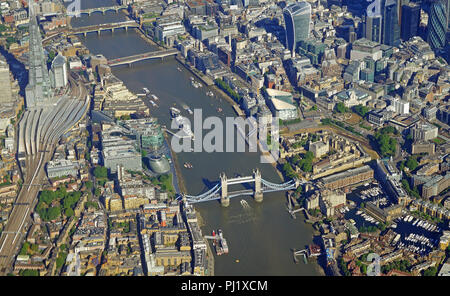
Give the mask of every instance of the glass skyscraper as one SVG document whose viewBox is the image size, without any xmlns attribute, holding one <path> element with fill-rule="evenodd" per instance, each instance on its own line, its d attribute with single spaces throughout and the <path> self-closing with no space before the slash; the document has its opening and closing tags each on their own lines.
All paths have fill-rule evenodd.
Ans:
<svg viewBox="0 0 450 296">
<path fill-rule="evenodd" d="M 449 33 L 450 31 L 450 0 L 443 0 L 443 3 L 446 8 L 447 27 Z"/>
<path fill-rule="evenodd" d="M 383 44 L 394 46 L 398 46 L 400 43 L 400 29 L 398 16 L 397 11 L 397 0 L 384 0 L 383 11 Z"/>
<path fill-rule="evenodd" d="M 29 57 L 28 61 L 29 69 L 29 81 L 27 87 L 26 85 L 25 94 L 26 104 L 27 108 L 44 105 L 52 102 L 52 99 L 54 94 L 47 66 L 47 58 L 44 52 L 41 35 L 37 21 L 37 17 L 34 12 L 35 5 L 30 5 L 29 40 Z"/>
<path fill-rule="evenodd" d="M 433 49 L 442 49 L 445 47 L 447 26 L 446 8 L 442 2 L 436 1 L 431 4 L 430 9 L 427 28 L 428 33 L 427 34 L 427 41 Z"/>
<path fill-rule="evenodd" d="M 287 6 L 283 11 L 284 18 L 285 22 L 286 38 L 286 46 L 291 52 L 294 57 L 295 51 L 297 47 L 297 43 L 302 40 L 305 40 L 309 38 L 310 29 L 311 9 L 311 5 L 307 2 L 303 1 L 299 2 L 293 3 Z"/>
<path fill-rule="evenodd" d="M 405 41 L 409 40 L 412 37 L 417 35 L 420 21 L 420 6 L 414 3 L 410 3 L 402 6 L 401 27 L 401 39 Z"/>
<path fill-rule="evenodd" d="M 12 95 L 11 82 L 10 73 L 10 69 L 7 61 L 1 53 L 0 56 L 0 104 L 3 104 L 2 105 L 6 103 L 8 104 L 13 102 Z"/>
<path fill-rule="evenodd" d="M 382 39 L 382 17 L 381 15 L 377 15 L 371 16 L 367 15 L 366 17 L 365 28 L 365 38 L 372 41 L 379 43 L 381 43 Z"/>
</svg>

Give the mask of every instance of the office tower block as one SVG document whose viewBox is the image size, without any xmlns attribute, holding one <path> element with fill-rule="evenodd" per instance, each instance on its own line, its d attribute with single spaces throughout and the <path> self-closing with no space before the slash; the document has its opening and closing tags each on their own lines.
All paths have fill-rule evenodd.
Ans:
<svg viewBox="0 0 450 296">
<path fill-rule="evenodd" d="M 430 10 L 428 22 L 427 27 L 427 41 L 430 45 L 433 50 L 438 49 L 444 49 L 446 42 L 447 21 L 446 12 L 446 8 L 444 4 L 439 1 L 434 1 L 430 6 Z"/>
<path fill-rule="evenodd" d="M 398 20 L 397 7 L 397 0 L 385 0 L 382 8 L 383 14 L 383 44 L 394 46 L 398 46 L 400 43 L 400 29 Z"/>
<path fill-rule="evenodd" d="M 283 11 L 284 18 L 285 22 L 286 38 L 286 45 L 291 52 L 294 57 L 297 44 L 299 41 L 308 39 L 310 31 L 311 9 L 311 5 L 305 1 L 293 3 L 287 6 Z"/>
<path fill-rule="evenodd" d="M 414 3 L 410 3 L 402 6 L 401 39 L 406 41 L 413 37 L 418 35 L 418 31 L 420 22 L 420 6 Z"/>
</svg>

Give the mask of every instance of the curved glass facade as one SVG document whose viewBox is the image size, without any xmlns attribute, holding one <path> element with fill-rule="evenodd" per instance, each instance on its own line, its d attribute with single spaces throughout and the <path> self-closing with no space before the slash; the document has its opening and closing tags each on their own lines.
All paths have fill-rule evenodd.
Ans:
<svg viewBox="0 0 450 296">
<path fill-rule="evenodd" d="M 286 7 L 283 12 L 285 22 L 286 38 L 286 46 L 293 54 L 296 48 L 299 41 L 308 39 L 310 30 L 311 8 L 310 4 L 304 1 L 291 4 Z"/>
<path fill-rule="evenodd" d="M 170 165 L 168 161 L 165 157 L 158 156 L 154 156 L 149 158 L 150 167 L 152 171 L 158 174 L 164 174 L 170 171 Z"/>
<path fill-rule="evenodd" d="M 436 2 L 431 4 L 429 17 L 428 22 L 428 35 L 427 40 L 430 45 L 433 49 L 440 49 L 444 48 L 446 39 L 446 30 L 447 22 L 445 8 L 443 4 L 439 2 Z"/>
</svg>

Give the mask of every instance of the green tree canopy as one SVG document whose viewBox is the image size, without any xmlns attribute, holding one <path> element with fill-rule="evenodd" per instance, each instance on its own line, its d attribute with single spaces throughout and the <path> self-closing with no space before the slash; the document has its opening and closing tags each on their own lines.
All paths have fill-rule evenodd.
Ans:
<svg viewBox="0 0 450 296">
<path fill-rule="evenodd" d="M 93 187 L 93 183 L 91 181 L 87 181 L 86 180 L 85 185 L 87 189 L 91 189 Z"/>
<path fill-rule="evenodd" d="M 96 188 L 94 193 L 95 195 L 95 196 L 99 197 L 101 195 L 101 191 L 100 188 Z"/>
<path fill-rule="evenodd" d="M 107 168 L 102 166 L 97 166 L 94 170 L 94 176 L 97 178 L 107 178 L 108 176 L 107 172 Z"/>
<path fill-rule="evenodd" d="M 286 162 L 283 166 L 282 168 L 284 173 L 286 177 L 291 178 L 295 177 L 296 175 L 296 174 L 290 163 Z"/>
<path fill-rule="evenodd" d="M 56 53 L 54 51 L 50 51 L 48 55 L 48 57 L 47 64 L 51 64 L 55 57 L 56 57 Z"/>
<path fill-rule="evenodd" d="M 159 181 L 162 182 L 166 182 L 169 178 L 170 177 L 166 174 L 162 175 L 159 176 Z"/>
<path fill-rule="evenodd" d="M 24 269 L 26 270 L 21 270 L 19 273 L 20 276 L 39 276 L 39 272 L 40 271 L 36 270 Z"/>
<path fill-rule="evenodd" d="M 339 113 L 343 113 L 348 112 L 348 108 L 346 107 L 344 103 L 340 102 L 335 105 L 335 110 Z"/>
<path fill-rule="evenodd" d="M 406 164 L 406 165 L 411 171 L 415 170 L 418 166 L 418 163 L 415 157 L 412 157 L 410 156 L 407 161 Z"/>
<path fill-rule="evenodd" d="M 30 247 L 30 243 L 26 242 L 24 242 L 24 245 L 23 243 L 20 253 L 19 251 L 19 255 L 25 255 L 27 254 Z"/>
<path fill-rule="evenodd" d="M 57 218 L 61 215 L 61 208 L 59 206 L 55 206 L 48 209 L 47 214 L 48 220 L 53 220 Z"/>
<path fill-rule="evenodd" d="M 37 253 L 39 250 L 39 245 L 37 244 L 32 244 L 31 246 L 31 250 L 35 253 Z"/>
<path fill-rule="evenodd" d="M 69 218 L 73 216 L 74 215 L 74 211 L 70 208 L 67 208 L 65 211 L 65 216 Z"/>
<path fill-rule="evenodd" d="M 393 156 L 395 155 L 397 142 L 395 138 L 392 138 L 389 134 L 385 132 L 380 131 L 375 134 L 375 138 L 377 145 L 378 150 L 383 157 Z"/>
<path fill-rule="evenodd" d="M 56 260 L 56 268 L 59 270 L 64 264 L 66 260 L 67 255 L 68 254 L 64 252 L 60 252 Z"/>
<path fill-rule="evenodd" d="M 365 106 L 361 105 L 357 105 L 353 107 L 353 110 L 354 112 L 362 117 L 363 117 L 369 112 L 369 108 Z"/>
</svg>

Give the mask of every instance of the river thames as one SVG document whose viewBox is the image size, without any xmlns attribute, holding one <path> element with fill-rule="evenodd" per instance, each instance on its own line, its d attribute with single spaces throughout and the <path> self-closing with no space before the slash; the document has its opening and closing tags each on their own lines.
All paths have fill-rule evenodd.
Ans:
<svg viewBox="0 0 450 296">
<path fill-rule="evenodd" d="M 210 234 L 213 229 L 222 229 L 229 246 L 229 254 L 215 257 L 215 275 L 323 275 L 322 269 L 314 262 L 294 264 L 291 248 L 302 249 L 313 241 L 312 226 L 303 222 L 304 218 L 300 213 L 294 221 L 286 209 L 286 192 L 265 193 L 263 203 L 256 203 L 252 197 L 236 197 L 231 199 L 229 208 L 222 208 L 218 201 L 211 201 L 194 205 L 200 213 L 205 224 L 202 228 L 204 234 Z M 203 116 L 236 117 L 235 113 L 230 104 L 216 92 L 214 97 L 207 96 L 206 92 L 214 89 L 205 87 L 193 88 L 190 80 L 193 75 L 172 57 L 164 59 L 138 62 L 129 67 L 125 66 L 114 67 L 113 72 L 133 93 L 143 93 L 143 87 L 147 88 L 159 97 L 158 108 L 149 107 L 151 116 L 157 117 L 161 124 L 170 127 L 169 107 L 174 106 L 181 110 L 183 115 L 193 119 L 182 108 L 185 104 L 192 109 L 202 109 Z M 229 178 L 238 174 L 243 176 L 250 175 L 255 168 L 260 168 L 264 179 L 276 183 L 284 182 L 271 164 L 260 164 L 260 153 L 243 152 L 223 153 L 191 152 L 183 152 L 176 155 L 184 183 L 188 194 L 196 195 L 205 191 L 211 183 L 218 181 L 220 172 L 225 172 Z M 103 54 L 106 58 L 111 59 L 150 51 L 157 49 L 147 42 L 134 30 L 117 30 L 113 33 L 104 31 L 99 35 L 90 32 L 86 37 L 79 36 L 83 44 L 94 54 Z M 89 17 L 85 15 L 72 19 L 72 26 L 77 27 L 106 22 L 123 21 L 127 17 L 122 13 L 108 12 L 104 15 L 96 12 Z M 242 185 L 229 186 L 229 191 L 242 190 Z M 181 165 L 185 162 L 192 163 L 193 169 L 186 169 Z M 240 202 L 244 198 L 251 207 L 245 209 Z M 218 108 L 224 110 L 218 114 Z"/>
</svg>

